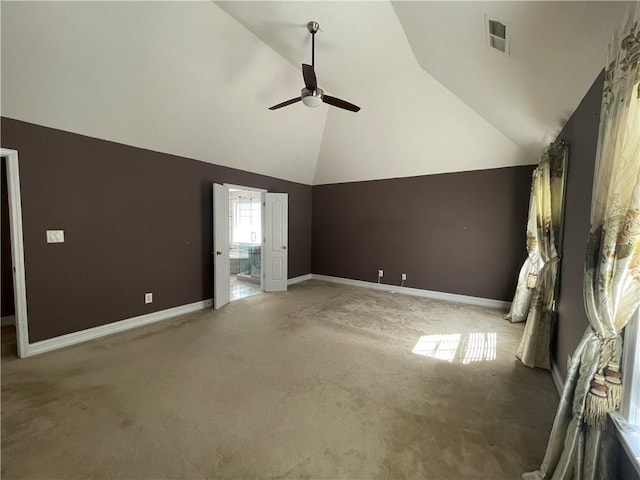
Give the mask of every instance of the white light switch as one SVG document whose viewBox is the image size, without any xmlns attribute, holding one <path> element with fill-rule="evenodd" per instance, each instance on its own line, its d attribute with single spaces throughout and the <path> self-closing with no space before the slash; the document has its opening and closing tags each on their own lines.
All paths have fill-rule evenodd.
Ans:
<svg viewBox="0 0 640 480">
<path fill-rule="evenodd" d="M 64 241 L 64 230 L 48 230 L 46 231 L 47 243 L 63 243 Z"/>
</svg>

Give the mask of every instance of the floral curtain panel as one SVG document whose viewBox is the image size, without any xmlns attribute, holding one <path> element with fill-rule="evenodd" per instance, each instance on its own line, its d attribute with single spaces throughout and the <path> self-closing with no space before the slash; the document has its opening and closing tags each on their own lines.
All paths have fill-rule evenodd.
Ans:
<svg viewBox="0 0 640 480">
<path fill-rule="evenodd" d="M 545 150 L 541 162 L 534 172 L 536 228 L 534 233 L 539 257 L 539 268 L 523 335 L 516 355 L 526 366 L 550 369 L 550 346 L 558 259 L 558 245 L 564 171 L 567 149 L 564 144 L 552 145 Z"/>
<path fill-rule="evenodd" d="M 538 169 L 533 171 L 526 235 L 526 241 L 527 257 L 519 273 L 515 295 L 509 311 L 504 318 L 514 323 L 525 321 L 529 311 L 537 278 L 538 271 L 540 267 L 540 258 L 536 233 L 536 222 L 537 218 L 536 211 L 536 188 L 538 184 L 536 180 Z"/>
<path fill-rule="evenodd" d="M 584 288 L 585 306 L 590 325 L 574 354 L 543 462 L 539 471 L 523 474 L 523 479 L 612 479 L 612 452 L 605 428 L 608 413 L 619 408 L 623 378 L 619 367 L 622 350 L 622 329 L 634 317 L 640 302 L 640 7 L 637 1 L 627 17 L 624 27 L 611 44 L 606 68 L 591 214 L 591 222 L 585 267 Z"/>
<path fill-rule="evenodd" d="M 510 311 L 505 318 L 513 322 L 527 321 L 524 334 L 516 355 L 527 365 L 533 367 L 550 368 L 549 354 L 553 307 L 558 257 L 558 242 L 561 219 L 565 165 L 567 149 L 563 143 L 551 145 L 546 149 L 538 166 L 533 173 L 527 229 L 527 245 L 528 257 L 520 272 L 515 296 Z"/>
</svg>

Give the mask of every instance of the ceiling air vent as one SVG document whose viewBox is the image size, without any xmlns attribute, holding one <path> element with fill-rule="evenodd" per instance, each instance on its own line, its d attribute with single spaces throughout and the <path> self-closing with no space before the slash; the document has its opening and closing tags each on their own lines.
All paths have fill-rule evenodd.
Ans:
<svg viewBox="0 0 640 480">
<path fill-rule="evenodd" d="M 509 54 L 509 37 L 507 25 L 500 21 L 491 19 L 485 15 L 486 30 L 488 43 L 489 47 L 498 50 L 503 53 Z"/>
</svg>

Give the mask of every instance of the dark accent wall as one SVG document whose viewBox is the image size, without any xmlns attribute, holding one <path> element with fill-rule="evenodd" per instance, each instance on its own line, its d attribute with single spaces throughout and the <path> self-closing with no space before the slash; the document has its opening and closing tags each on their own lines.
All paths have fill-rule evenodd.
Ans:
<svg viewBox="0 0 640 480">
<path fill-rule="evenodd" d="M 404 178 L 313 186 L 312 269 L 313 273 L 376 282 L 378 269 L 384 269 L 383 283 L 400 285 L 402 272 L 408 275 L 404 286 L 437 291 L 509 301 L 514 294 L 518 271 L 526 257 L 525 238 L 528 204 L 533 166 L 516 167 Z"/>
<path fill-rule="evenodd" d="M 590 211 L 601 104 L 604 76 L 601 72 L 557 138 L 569 141 L 569 152 L 564 215 L 564 234 L 559 282 L 557 331 L 555 345 L 552 346 L 552 354 L 563 376 L 566 376 L 567 355 L 572 355 L 588 325 L 583 298 L 583 278 L 587 239 L 590 226 Z"/>
<path fill-rule="evenodd" d="M 0 186 L 1 192 L 1 265 L 1 299 L 0 316 L 4 317 L 14 315 L 13 277 L 12 270 L 11 247 L 9 213 L 5 157 L 1 158 L 1 182 Z"/>
<path fill-rule="evenodd" d="M 212 242 L 212 183 L 230 183 L 261 188 L 289 194 L 289 278 L 310 273 L 311 225 L 311 187 L 261 175 L 88 137 L 2 117 L 1 124 L 2 146 L 19 151 L 29 330 L 30 341 L 34 342 L 155 311 L 212 298 L 211 262 Z M 47 229 L 64 229 L 65 243 L 47 245 L 45 234 Z M 154 303 L 144 305 L 144 292 L 153 292 Z"/>
</svg>

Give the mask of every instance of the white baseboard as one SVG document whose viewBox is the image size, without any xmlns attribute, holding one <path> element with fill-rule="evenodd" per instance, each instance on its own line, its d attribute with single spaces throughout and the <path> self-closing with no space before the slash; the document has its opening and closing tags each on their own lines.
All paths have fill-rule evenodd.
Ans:
<svg viewBox="0 0 640 480">
<path fill-rule="evenodd" d="M 206 300 L 167 309 L 135 317 L 92 328 L 33 343 L 27 344 L 27 351 L 25 357 L 31 356 L 69 346 L 139 327 L 172 318 L 181 315 L 201 310 L 212 306 L 212 299 Z"/>
<path fill-rule="evenodd" d="M 213 303 L 212 299 L 206 300 L 176 307 L 139 316 L 88 329 L 33 343 L 28 344 L 24 357 L 31 356 L 88 341 L 168 319 L 185 314 L 211 307 Z M 481 306 L 493 308 L 506 309 L 510 308 L 510 303 L 502 301 L 462 295 L 389 285 L 317 274 L 308 274 L 288 279 L 288 286 L 314 279 L 354 286 L 374 289 L 384 291 L 454 302 Z"/>
<path fill-rule="evenodd" d="M 0 322 L 0 326 L 4 327 L 7 326 L 11 326 L 15 325 L 15 315 L 13 315 L 9 316 L 1 317 Z"/>
<path fill-rule="evenodd" d="M 379 290 L 383 291 L 428 298 L 453 302 L 506 310 L 510 308 L 510 302 L 463 295 L 419 289 L 407 287 L 402 287 L 393 285 L 342 278 L 317 274 L 312 274 L 310 278 L 336 283 Z"/>
<path fill-rule="evenodd" d="M 564 387 L 564 381 L 558 367 L 557 363 L 552 359 L 551 362 L 551 372 L 553 381 L 559 395 L 561 398 Z"/>
<path fill-rule="evenodd" d="M 288 285 L 293 285 L 302 282 L 312 279 L 312 274 L 306 274 L 300 276 L 288 279 Z"/>
</svg>

